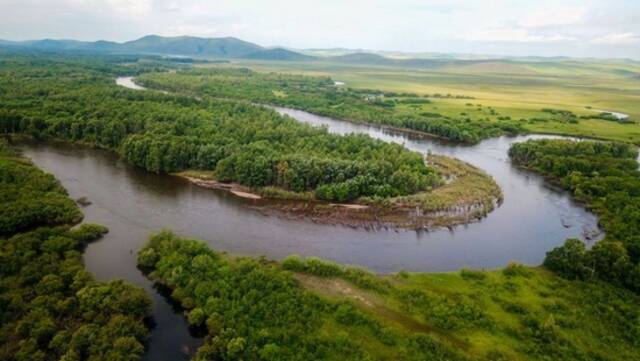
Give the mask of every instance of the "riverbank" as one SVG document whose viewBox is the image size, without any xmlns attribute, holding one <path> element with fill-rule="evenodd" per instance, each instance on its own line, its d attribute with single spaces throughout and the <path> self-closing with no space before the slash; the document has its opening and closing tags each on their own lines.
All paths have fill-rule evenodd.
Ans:
<svg viewBox="0 0 640 361">
<path fill-rule="evenodd" d="M 503 195 L 497 183 L 483 171 L 467 163 L 449 157 L 437 155 L 429 155 L 426 160 L 444 180 L 442 185 L 434 189 L 407 196 L 395 197 L 383 200 L 361 198 L 352 203 L 334 203 L 318 200 L 312 192 L 296 193 L 274 187 L 254 188 L 245 187 L 236 183 L 223 183 L 216 180 L 213 171 L 186 171 L 174 174 L 200 187 L 226 191 L 238 197 L 252 201 L 246 205 L 264 214 L 294 219 L 306 219 L 316 223 L 338 225 L 364 229 L 399 228 L 422 230 L 432 230 L 444 227 L 451 229 L 456 226 L 477 221 L 483 218 L 501 204 Z"/>
<path fill-rule="evenodd" d="M 234 349 L 241 356 L 257 352 L 310 353 L 317 359 L 340 359 L 339 352 L 357 354 L 360 359 L 395 360 L 437 359 L 463 361 L 472 360 L 592 360 L 621 361 L 640 357 L 636 342 L 635 321 L 640 315 L 639 298 L 633 293 L 604 283 L 565 280 L 542 268 L 511 264 L 501 269 L 486 271 L 464 269 L 449 273 L 411 273 L 403 271 L 384 275 L 311 257 L 290 256 L 278 263 L 264 258 L 236 257 L 215 251 L 198 241 L 183 239 L 167 231 L 154 236 L 138 254 L 138 263 L 150 278 L 171 288 L 173 299 L 186 308 L 185 314 L 192 325 L 207 328 L 209 334 L 198 354 L 212 358 L 226 352 L 242 339 L 242 348 Z M 296 334 L 277 348 L 262 346 L 276 343 L 280 336 Z M 231 335 L 222 329 L 239 330 Z M 603 303 L 617 306 L 603 308 Z M 280 326 L 285 319 L 287 327 Z"/>
<path fill-rule="evenodd" d="M 87 247 L 109 233 L 107 228 L 98 224 L 82 223 L 83 214 L 54 176 L 43 171 L 27 159 L 17 155 L 4 139 L 0 138 L 0 298 L 0 316 L 3 324 L 0 328 L 0 360 L 26 360 L 67 359 L 82 355 L 88 359 L 117 359 L 140 360 L 148 342 L 152 312 L 151 300 L 142 289 L 122 280 L 99 281 L 85 266 L 82 256 Z M 90 339 L 89 345 L 75 340 Z"/>
</svg>

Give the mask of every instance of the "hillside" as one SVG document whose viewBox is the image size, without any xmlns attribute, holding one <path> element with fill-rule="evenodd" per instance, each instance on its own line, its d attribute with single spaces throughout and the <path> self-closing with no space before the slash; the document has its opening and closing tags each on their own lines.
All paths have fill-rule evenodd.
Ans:
<svg viewBox="0 0 640 361">
<path fill-rule="evenodd" d="M 276 48 L 272 49 L 261 50 L 245 55 L 243 58 L 255 60 L 267 60 L 290 61 L 305 61 L 316 60 L 317 58 L 281 48 Z"/>
<path fill-rule="evenodd" d="M 242 57 L 246 55 L 263 49 L 261 46 L 231 37 L 219 38 L 209 38 L 189 37 L 185 36 L 179 37 L 163 37 L 154 35 L 150 35 L 139 39 L 121 44 L 117 49 L 121 51 L 181 55 L 194 55 L 233 58 Z"/>
<path fill-rule="evenodd" d="M 183 36 L 179 37 L 163 37 L 155 35 L 150 35 L 139 39 L 123 43 L 105 41 L 87 42 L 72 40 L 57 40 L 49 39 L 17 42 L 13 42 L 0 40 L 0 45 L 33 49 L 60 51 L 72 50 L 129 53 L 140 53 L 199 56 L 230 58 L 238 58 L 264 50 L 261 46 L 231 37 L 219 38 L 204 38 Z"/>
</svg>

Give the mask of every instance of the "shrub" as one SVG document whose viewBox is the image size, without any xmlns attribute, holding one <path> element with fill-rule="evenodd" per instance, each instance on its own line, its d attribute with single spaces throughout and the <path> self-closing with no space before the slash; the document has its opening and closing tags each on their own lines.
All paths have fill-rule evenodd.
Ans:
<svg viewBox="0 0 640 361">
<path fill-rule="evenodd" d="M 466 269 L 461 269 L 459 273 L 462 278 L 466 280 L 474 280 L 481 281 L 485 279 L 486 279 L 486 273 L 483 271 L 472 270 Z"/>
</svg>

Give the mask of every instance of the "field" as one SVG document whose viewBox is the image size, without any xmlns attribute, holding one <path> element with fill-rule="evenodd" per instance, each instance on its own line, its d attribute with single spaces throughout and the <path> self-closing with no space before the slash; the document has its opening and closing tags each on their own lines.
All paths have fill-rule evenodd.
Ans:
<svg viewBox="0 0 640 361">
<path fill-rule="evenodd" d="M 434 112 L 453 117 L 460 117 L 462 113 L 472 120 L 488 118 L 509 117 L 515 120 L 524 119 L 522 126 L 530 132 L 563 134 L 616 140 L 640 144 L 640 123 L 626 124 L 600 119 L 581 119 L 576 123 L 561 121 L 541 109 L 568 110 L 578 117 L 598 115 L 602 110 L 628 114 L 630 120 L 640 120 L 640 63 L 628 61 L 601 61 L 577 60 L 527 61 L 504 60 L 489 62 L 455 63 L 426 69 L 354 64 L 340 64 L 324 62 L 275 62 L 235 61 L 230 64 L 214 65 L 231 67 L 244 66 L 263 72 L 280 72 L 311 75 L 331 76 L 334 80 L 345 82 L 347 87 L 376 89 L 387 91 L 416 93 L 422 95 L 460 95 L 474 99 L 431 98 L 432 103 L 419 105 L 419 109 L 413 104 L 404 106 L 410 111 Z"/>
<path fill-rule="evenodd" d="M 622 300 L 626 293 L 601 285 L 564 280 L 543 269 L 512 265 L 500 271 L 463 271 L 451 273 L 408 274 L 404 273 L 379 278 L 378 282 L 391 285 L 391 292 L 380 292 L 360 287 L 342 277 L 320 277 L 299 272 L 296 277 L 304 287 L 328 299 L 339 302 L 347 300 L 364 312 L 406 331 L 424 332 L 460 350 L 471 358 L 497 360 L 571 359 L 620 359 L 636 357 L 637 350 L 626 341 L 617 311 L 600 313 L 597 302 L 611 302 L 627 312 L 636 307 Z M 616 355 L 603 355 L 601 350 L 607 348 L 601 342 L 616 343 Z"/>
</svg>

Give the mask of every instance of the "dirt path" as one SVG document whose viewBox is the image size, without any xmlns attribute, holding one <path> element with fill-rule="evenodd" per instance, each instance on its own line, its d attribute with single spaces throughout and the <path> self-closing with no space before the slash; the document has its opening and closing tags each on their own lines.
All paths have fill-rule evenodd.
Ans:
<svg viewBox="0 0 640 361">
<path fill-rule="evenodd" d="M 337 278 L 324 278 L 306 274 L 296 273 L 295 278 L 300 281 L 303 286 L 311 291 L 323 296 L 333 299 L 347 298 L 366 311 L 395 324 L 412 332 L 418 332 L 428 334 L 436 337 L 464 350 L 468 350 L 470 346 L 469 343 L 444 331 L 437 328 L 418 321 L 411 317 L 394 310 L 384 305 L 384 301 L 378 296 L 371 292 L 365 291 L 354 286 L 347 281 Z"/>
</svg>

